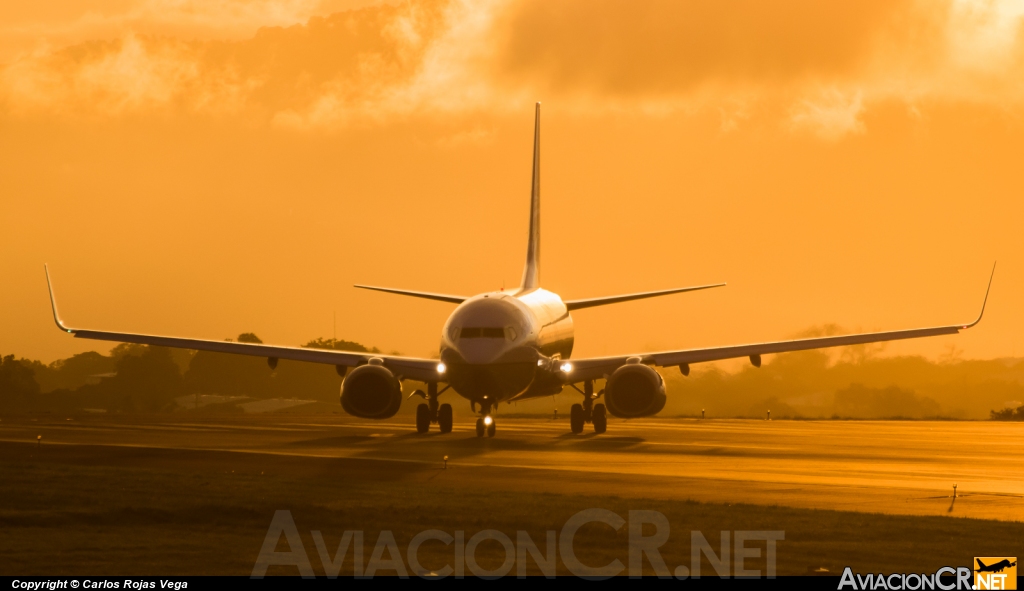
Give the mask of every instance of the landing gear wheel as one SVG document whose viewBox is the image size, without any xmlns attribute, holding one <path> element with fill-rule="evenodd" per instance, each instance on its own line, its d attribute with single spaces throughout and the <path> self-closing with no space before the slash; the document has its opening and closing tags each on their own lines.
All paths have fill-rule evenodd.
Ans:
<svg viewBox="0 0 1024 591">
<path fill-rule="evenodd" d="M 417 406 L 416 417 L 416 426 L 417 432 L 422 434 L 429 432 L 430 422 L 430 410 L 428 404 L 420 404 Z"/>
<path fill-rule="evenodd" d="M 496 423 L 492 420 L 491 424 L 487 426 L 487 430 L 486 428 L 488 438 L 492 438 L 495 436 L 496 430 Z"/>
<path fill-rule="evenodd" d="M 585 421 L 585 415 L 584 410 L 581 404 L 574 404 L 571 406 L 570 419 L 571 431 L 575 434 L 579 434 L 583 432 Z"/>
<path fill-rule="evenodd" d="M 483 418 L 478 418 L 476 422 L 476 433 L 478 438 L 484 436 L 485 432 L 485 427 L 484 423 Z"/>
<path fill-rule="evenodd" d="M 438 420 L 437 418 L 441 433 L 451 433 L 453 426 L 453 417 L 451 404 L 441 404 L 438 410 Z"/>
<path fill-rule="evenodd" d="M 596 404 L 593 409 L 593 416 L 592 421 L 595 433 L 600 434 L 605 433 L 607 426 L 606 408 L 604 404 Z"/>
</svg>

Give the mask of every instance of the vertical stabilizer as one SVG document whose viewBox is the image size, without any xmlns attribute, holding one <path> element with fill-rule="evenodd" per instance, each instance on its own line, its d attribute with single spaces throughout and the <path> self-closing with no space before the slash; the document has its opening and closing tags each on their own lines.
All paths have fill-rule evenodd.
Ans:
<svg viewBox="0 0 1024 591">
<path fill-rule="evenodd" d="M 530 290 L 539 287 L 540 230 L 540 155 L 539 151 L 540 137 L 540 102 L 536 103 L 534 144 L 529 233 L 526 263 L 521 286 L 522 291 Z"/>
</svg>

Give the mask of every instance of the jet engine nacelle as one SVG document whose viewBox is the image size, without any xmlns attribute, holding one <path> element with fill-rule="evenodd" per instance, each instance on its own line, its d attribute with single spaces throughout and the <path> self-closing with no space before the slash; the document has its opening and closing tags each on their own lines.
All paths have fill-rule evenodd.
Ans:
<svg viewBox="0 0 1024 591">
<path fill-rule="evenodd" d="M 604 396 L 607 409 L 612 415 L 621 418 L 633 418 L 651 416 L 662 410 L 666 402 L 666 393 L 664 381 L 658 372 L 646 365 L 638 364 L 628 364 L 620 367 L 607 379 Z"/>
<path fill-rule="evenodd" d="M 352 370 L 345 378 L 341 387 L 341 405 L 346 412 L 356 417 L 372 419 L 386 419 L 396 415 L 402 401 L 402 394 L 400 382 L 389 369 L 380 365 L 363 365 Z"/>
</svg>

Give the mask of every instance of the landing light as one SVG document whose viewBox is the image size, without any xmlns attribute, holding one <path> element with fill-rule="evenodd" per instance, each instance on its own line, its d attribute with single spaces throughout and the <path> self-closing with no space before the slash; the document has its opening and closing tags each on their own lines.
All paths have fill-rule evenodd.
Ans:
<svg viewBox="0 0 1024 591">
<path fill-rule="evenodd" d="M 443 363 L 438 363 L 436 367 L 436 371 L 440 374 L 444 374 L 446 371 L 446 365 Z"/>
<path fill-rule="evenodd" d="M 567 362 L 561 364 L 560 369 L 563 373 L 570 373 L 573 369 L 573 367 L 571 363 Z"/>
<path fill-rule="evenodd" d="M 493 418 L 489 416 L 485 416 L 483 421 L 486 426 L 490 426 L 493 422 Z"/>
<path fill-rule="evenodd" d="M 537 363 L 538 367 L 542 367 L 544 364 L 545 363 L 543 359 L 538 359 L 538 361 Z"/>
</svg>

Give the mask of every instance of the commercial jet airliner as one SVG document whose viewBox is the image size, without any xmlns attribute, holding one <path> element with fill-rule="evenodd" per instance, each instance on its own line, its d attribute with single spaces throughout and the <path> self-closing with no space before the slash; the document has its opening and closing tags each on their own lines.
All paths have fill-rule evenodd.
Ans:
<svg viewBox="0 0 1024 591">
<path fill-rule="evenodd" d="M 654 367 L 675 367 L 688 376 L 691 364 L 746 356 L 754 366 L 760 366 L 762 355 L 811 349 L 952 334 L 980 323 L 994 273 L 994 266 L 979 318 L 968 324 L 793 340 L 732 346 L 630 354 L 570 360 L 574 342 L 572 311 L 603 305 L 718 287 L 725 284 L 704 285 L 587 299 L 566 300 L 540 287 L 540 104 L 536 104 L 530 216 L 525 269 L 518 289 L 463 296 L 359 285 L 354 287 L 446 302 L 457 305 L 442 329 L 439 359 L 433 359 L 172 337 L 68 328 L 60 321 L 47 269 L 46 273 L 54 319 L 60 330 L 82 338 L 266 357 L 272 369 L 282 359 L 334 365 L 343 378 L 339 403 L 348 414 L 367 419 L 388 419 L 396 414 L 403 400 L 401 382 L 406 379 L 426 383 L 426 392 L 416 391 L 425 401 L 417 406 L 416 429 L 423 434 L 435 423 L 443 434 L 453 431 L 452 405 L 438 401 L 449 390 L 470 401 L 470 408 L 477 414 L 476 436 L 494 437 L 496 426 L 493 414 L 497 404 L 556 394 L 568 385 L 580 393 L 582 400 L 570 408 L 571 433 L 580 434 L 589 422 L 597 434 L 607 431 L 607 413 L 620 418 L 650 417 L 661 411 L 666 402 L 665 382 Z M 604 389 L 595 392 L 595 381 L 605 379 Z"/>
</svg>

